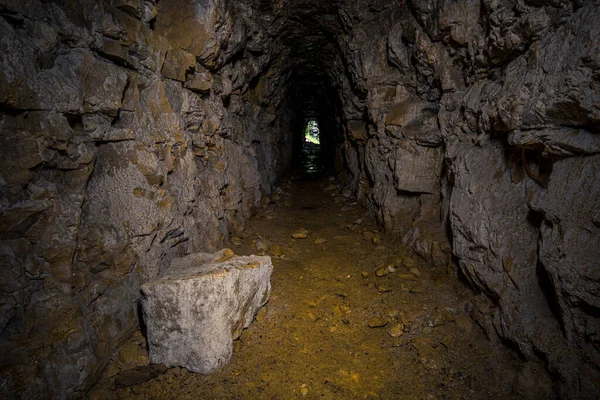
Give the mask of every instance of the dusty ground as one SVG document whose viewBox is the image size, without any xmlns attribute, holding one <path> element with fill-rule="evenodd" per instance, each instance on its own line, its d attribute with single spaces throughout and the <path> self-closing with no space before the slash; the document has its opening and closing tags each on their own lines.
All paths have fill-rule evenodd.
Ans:
<svg viewBox="0 0 600 400">
<path fill-rule="evenodd" d="M 551 396 L 551 389 L 544 380 L 531 382 L 537 367 L 522 363 L 513 351 L 489 341 L 481 329 L 466 313 L 472 294 L 445 268 L 437 270 L 416 258 L 408 257 L 392 239 L 378 232 L 375 223 L 353 200 L 342 195 L 341 187 L 329 179 L 316 180 L 299 180 L 284 185 L 260 214 L 252 220 L 242 238 L 232 239 L 234 251 L 239 254 L 261 253 L 260 249 L 271 255 L 275 267 L 272 279 L 272 297 L 250 326 L 235 343 L 233 360 L 228 366 L 209 376 L 196 375 L 179 368 L 149 371 L 144 338 L 139 332 L 116 354 L 100 382 L 89 394 L 89 398 L 198 399 L 375 399 L 473 399 L 530 398 Z M 291 235 L 302 228 L 309 230 L 306 239 L 294 239 Z M 135 383 L 147 379 L 153 373 L 159 376 L 141 383 Z"/>
</svg>

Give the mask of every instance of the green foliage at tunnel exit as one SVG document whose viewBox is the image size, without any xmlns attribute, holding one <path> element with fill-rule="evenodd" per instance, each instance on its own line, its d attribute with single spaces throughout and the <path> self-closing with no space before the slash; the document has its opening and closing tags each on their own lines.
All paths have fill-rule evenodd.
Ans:
<svg viewBox="0 0 600 400">
<path fill-rule="evenodd" d="M 319 145 L 320 145 L 320 141 L 319 137 L 320 133 L 317 121 L 315 120 L 309 120 L 305 128 L 305 141 Z"/>
</svg>

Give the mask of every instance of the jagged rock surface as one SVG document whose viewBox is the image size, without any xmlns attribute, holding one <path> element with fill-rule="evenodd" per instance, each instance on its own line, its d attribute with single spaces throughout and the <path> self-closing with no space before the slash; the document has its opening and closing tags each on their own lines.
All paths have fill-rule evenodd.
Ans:
<svg viewBox="0 0 600 400">
<path fill-rule="evenodd" d="M 271 58 L 268 54 L 246 49 L 260 33 L 251 9 L 220 1 L 204 2 L 209 20 L 189 15 L 197 24 L 183 24 L 176 14 L 194 6 L 194 1 L 36 1 L 0 1 L 0 263 L 3 277 L 0 284 L 0 324 L 2 355 L 1 391 L 33 398 L 81 396 L 95 380 L 112 354 L 138 324 L 137 313 L 141 284 L 156 277 L 176 257 L 201 251 L 214 251 L 228 243 L 229 234 L 241 231 L 247 218 L 259 207 L 262 193 L 270 194 L 271 184 L 284 172 L 291 148 L 289 117 L 273 122 L 285 96 L 268 93 L 262 75 Z M 196 43 L 183 43 L 183 38 L 196 38 Z"/>
<path fill-rule="evenodd" d="M 240 230 L 278 176 L 289 168 L 307 115 L 320 120 L 326 157 L 351 189 L 389 231 L 398 233 L 421 257 L 441 265 L 453 258 L 467 283 L 490 300 L 473 308 L 491 335 L 497 334 L 527 358 L 540 357 L 561 383 L 559 396 L 582 399 L 598 393 L 600 360 L 598 267 L 600 234 L 599 200 L 600 74 L 599 1 L 405 1 L 369 0 L 250 2 L 176 0 L 23 2 L 4 0 L 0 4 L 0 264 L 4 272 L 0 287 L 0 327 L 3 357 L 2 390 L 21 390 L 32 398 L 55 392 L 69 398 L 86 390 L 121 341 L 135 325 L 140 285 L 157 276 L 173 258 L 201 251 L 213 251 L 228 242 L 228 234 Z M 28 380 L 32 373 L 40 377 L 33 385 Z"/>
<path fill-rule="evenodd" d="M 540 357 L 547 362 L 548 369 L 561 383 L 558 394 L 564 398 L 592 398 L 598 394 L 599 346 L 596 332 L 598 327 L 598 267 L 600 231 L 597 221 L 600 180 L 597 158 L 600 60 L 597 55 L 600 32 L 594 22 L 600 15 L 598 1 L 549 3 L 434 1 L 398 3 L 384 2 L 342 2 L 339 10 L 342 33 L 336 37 L 341 56 L 334 63 L 330 76 L 341 97 L 344 124 L 339 127 L 344 137 L 342 146 L 348 184 L 388 230 L 404 235 L 403 243 L 412 245 L 417 254 L 429 260 L 445 258 L 451 247 L 461 275 L 475 291 L 486 294 L 491 306 L 478 303 L 472 314 L 481 317 L 491 336 L 497 334 L 529 360 Z M 444 238 L 444 231 L 449 232 L 450 244 Z"/>
<path fill-rule="evenodd" d="M 228 363 L 233 353 L 233 341 L 241 335 L 242 330 L 251 324 L 257 311 L 268 301 L 271 290 L 270 279 L 273 269 L 270 257 L 264 256 L 236 257 L 231 250 L 227 249 L 214 254 L 198 253 L 175 259 L 161 277 L 142 285 L 142 304 L 147 333 L 151 362 L 169 367 L 179 366 L 184 367 L 193 372 L 209 373 Z"/>
</svg>

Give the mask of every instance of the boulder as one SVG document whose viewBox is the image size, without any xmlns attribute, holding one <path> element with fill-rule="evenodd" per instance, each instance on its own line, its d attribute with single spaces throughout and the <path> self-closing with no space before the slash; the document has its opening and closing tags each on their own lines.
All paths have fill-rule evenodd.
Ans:
<svg viewBox="0 0 600 400">
<path fill-rule="evenodd" d="M 243 329 L 250 325 L 257 311 L 268 301 L 271 289 L 270 278 L 273 268 L 270 257 L 266 256 L 235 256 L 231 250 L 225 249 L 213 254 L 199 253 L 180 258 L 174 259 L 163 276 L 142 286 L 142 303 L 144 318 L 147 328 L 150 358 L 152 363 L 161 363 L 169 367 L 180 366 L 194 372 L 207 374 L 228 363 L 231 358 L 233 350 L 233 340 L 239 337 Z"/>
</svg>

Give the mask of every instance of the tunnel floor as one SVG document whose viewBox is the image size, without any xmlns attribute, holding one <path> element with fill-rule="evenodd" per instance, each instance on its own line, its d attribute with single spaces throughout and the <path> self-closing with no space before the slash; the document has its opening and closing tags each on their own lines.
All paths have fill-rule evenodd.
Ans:
<svg viewBox="0 0 600 400">
<path fill-rule="evenodd" d="M 144 338 L 139 331 L 114 356 L 96 387 L 89 393 L 89 398 L 146 399 L 284 399 L 300 398 L 317 399 L 475 399 L 516 398 L 511 389 L 522 364 L 515 353 L 486 337 L 482 330 L 464 311 L 472 294 L 444 269 L 436 269 L 419 259 L 408 257 L 391 238 L 377 231 L 376 223 L 350 198 L 344 196 L 340 185 L 330 179 L 292 180 L 283 184 L 260 214 L 250 221 L 242 237 L 232 239 L 232 248 L 239 255 L 265 252 L 273 257 L 272 296 L 252 324 L 234 344 L 234 355 L 231 363 L 210 376 L 190 373 L 180 367 L 157 372 L 149 367 Z M 302 229 L 309 230 L 305 239 L 293 239 L 292 234 Z"/>
</svg>

